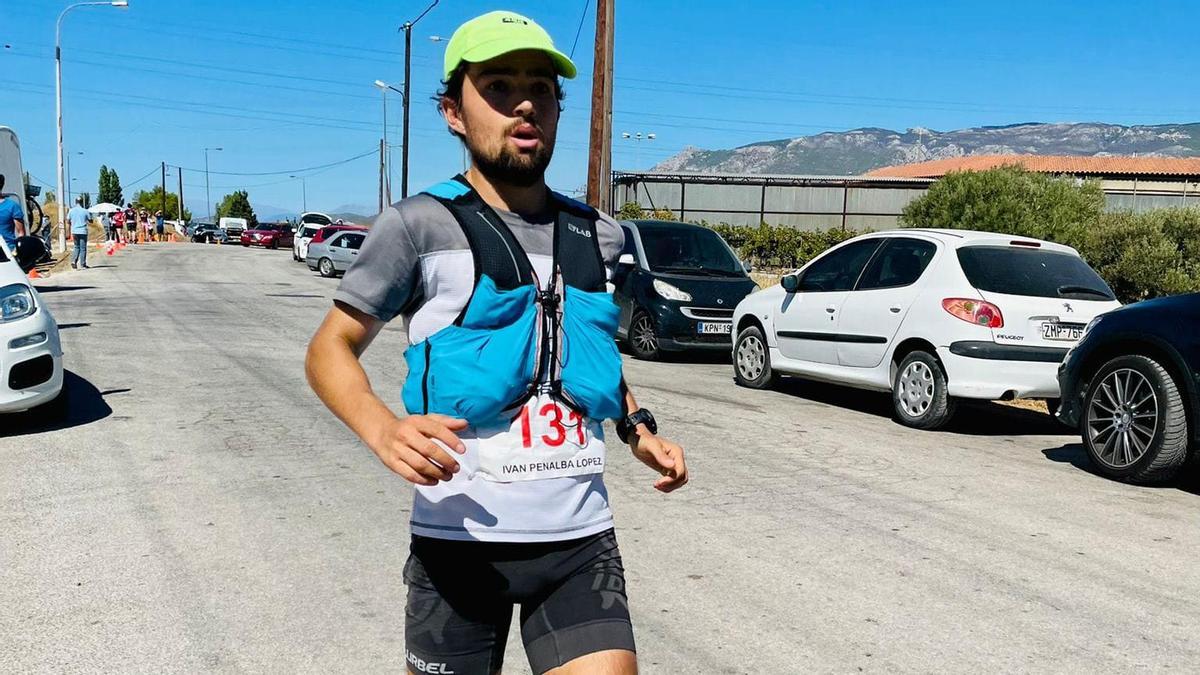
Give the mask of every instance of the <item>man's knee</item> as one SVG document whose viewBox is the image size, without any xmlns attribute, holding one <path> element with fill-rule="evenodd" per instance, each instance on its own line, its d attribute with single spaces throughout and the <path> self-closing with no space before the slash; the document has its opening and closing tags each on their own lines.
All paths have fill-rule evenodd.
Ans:
<svg viewBox="0 0 1200 675">
<path fill-rule="evenodd" d="M 557 668 L 547 671 L 546 675 L 635 675 L 637 671 L 636 653 L 626 650 L 606 650 L 584 655 L 571 660 Z"/>
</svg>

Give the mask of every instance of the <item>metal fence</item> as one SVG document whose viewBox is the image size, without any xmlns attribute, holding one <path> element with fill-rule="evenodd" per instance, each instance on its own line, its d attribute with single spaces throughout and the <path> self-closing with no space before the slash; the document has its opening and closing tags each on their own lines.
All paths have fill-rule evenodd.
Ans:
<svg viewBox="0 0 1200 675">
<path fill-rule="evenodd" d="M 858 230 L 878 230 L 896 227 L 904 206 L 926 192 L 933 179 L 883 178 L 856 176 L 799 176 L 669 173 L 613 173 L 613 204 L 615 209 L 628 202 L 635 202 L 647 210 L 668 209 L 682 220 L 717 222 L 752 226 L 764 222 L 807 230 L 821 230 L 836 227 Z"/>
</svg>

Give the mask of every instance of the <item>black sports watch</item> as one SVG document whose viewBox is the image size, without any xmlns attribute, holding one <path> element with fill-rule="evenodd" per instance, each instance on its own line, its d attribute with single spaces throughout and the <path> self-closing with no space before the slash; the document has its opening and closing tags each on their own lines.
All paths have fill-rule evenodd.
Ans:
<svg viewBox="0 0 1200 675">
<path fill-rule="evenodd" d="M 645 424 L 651 433 L 657 434 L 658 429 L 656 421 L 652 413 L 644 408 L 642 408 L 617 421 L 616 428 L 619 438 L 628 444 L 629 442 L 628 438 L 638 425 Z"/>
</svg>

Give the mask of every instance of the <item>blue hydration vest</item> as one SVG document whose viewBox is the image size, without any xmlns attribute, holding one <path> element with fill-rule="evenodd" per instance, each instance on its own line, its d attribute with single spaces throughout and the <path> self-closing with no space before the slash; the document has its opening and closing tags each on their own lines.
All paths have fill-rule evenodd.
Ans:
<svg viewBox="0 0 1200 675">
<path fill-rule="evenodd" d="M 557 209 L 553 245 L 553 277 L 542 291 L 528 257 L 502 219 L 460 175 L 425 191 L 451 211 L 466 236 L 474 260 L 475 282 L 469 302 L 452 324 L 409 348 L 404 355 L 410 370 L 401 396 L 410 414 L 436 413 L 463 419 L 475 426 L 503 421 L 505 412 L 515 410 L 545 387 L 556 400 L 593 420 L 616 419 L 624 415 L 622 363 L 614 341 L 620 312 L 606 289 L 606 273 L 596 231 L 597 211 L 552 193 L 552 203 Z"/>
</svg>

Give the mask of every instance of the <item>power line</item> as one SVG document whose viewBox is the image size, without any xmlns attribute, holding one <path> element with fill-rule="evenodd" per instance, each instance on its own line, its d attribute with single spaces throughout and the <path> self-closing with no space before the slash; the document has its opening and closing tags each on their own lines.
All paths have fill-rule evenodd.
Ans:
<svg viewBox="0 0 1200 675">
<path fill-rule="evenodd" d="M 129 183 L 123 184 L 121 188 L 129 188 L 134 186 L 148 178 L 154 174 L 159 172 L 161 167 L 153 167 L 150 171 L 140 178 Z"/>
<path fill-rule="evenodd" d="M 260 172 L 233 172 L 209 171 L 208 173 L 221 175 L 238 176 L 262 176 L 286 174 L 293 174 L 318 170 L 332 167 L 350 162 L 376 153 L 377 149 L 372 149 L 352 157 L 316 166 L 294 169 Z M 197 169 L 189 167 L 179 167 L 186 170 L 193 171 L 203 171 L 203 169 Z"/>
<path fill-rule="evenodd" d="M 588 10 L 590 5 L 590 0 L 585 0 L 585 4 L 581 16 L 570 52 L 569 57 L 573 59 L 574 53 L 580 37 L 583 25 L 588 14 Z"/>
</svg>

